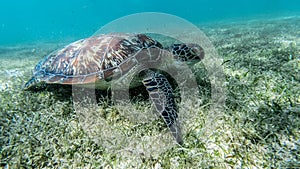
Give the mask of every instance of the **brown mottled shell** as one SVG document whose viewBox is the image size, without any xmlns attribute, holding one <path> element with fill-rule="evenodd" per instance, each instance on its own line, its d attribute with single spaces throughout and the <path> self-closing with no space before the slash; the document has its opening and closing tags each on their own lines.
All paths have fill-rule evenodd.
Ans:
<svg viewBox="0 0 300 169">
<path fill-rule="evenodd" d="M 74 84 L 79 84 L 92 83 L 97 80 L 106 79 L 118 72 L 121 74 L 128 71 L 136 64 L 136 60 L 131 58 L 142 49 L 155 46 L 161 48 L 163 47 L 160 43 L 143 34 L 133 34 L 111 33 L 113 34 L 100 35 L 94 36 L 71 43 L 63 48 L 52 53 L 47 56 L 36 65 L 34 72 L 34 77 L 39 81 L 43 81 L 47 83 Z"/>
</svg>

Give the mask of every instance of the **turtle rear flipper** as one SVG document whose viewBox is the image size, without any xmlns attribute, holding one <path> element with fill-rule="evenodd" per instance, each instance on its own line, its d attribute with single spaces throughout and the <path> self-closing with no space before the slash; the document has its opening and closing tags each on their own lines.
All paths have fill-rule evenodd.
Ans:
<svg viewBox="0 0 300 169">
<path fill-rule="evenodd" d="M 148 70 L 143 80 L 143 83 L 147 90 L 149 94 L 149 96 L 152 102 L 153 102 L 157 112 L 162 116 L 164 120 L 171 132 L 173 136 L 178 144 L 182 144 L 183 143 L 181 131 L 180 126 L 178 119 L 177 109 L 173 92 L 172 88 L 166 77 L 161 74 L 159 74 L 150 70 Z"/>
</svg>

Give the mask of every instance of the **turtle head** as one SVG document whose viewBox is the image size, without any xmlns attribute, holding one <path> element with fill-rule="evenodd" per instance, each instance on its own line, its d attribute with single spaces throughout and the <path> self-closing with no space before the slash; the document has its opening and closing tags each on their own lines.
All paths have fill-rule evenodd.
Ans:
<svg viewBox="0 0 300 169">
<path fill-rule="evenodd" d="M 28 90 L 32 90 L 37 91 L 37 90 L 45 88 L 45 81 L 41 81 L 40 76 L 39 78 L 38 74 L 36 74 L 30 78 L 25 84 L 23 87 L 24 92 L 25 91 Z"/>
<path fill-rule="evenodd" d="M 194 64 L 200 61 L 204 58 L 204 52 L 203 48 L 199 45 L 198 44 L 194 44 L 190 43 L 192 44 L 174 44 L 170 46 L 170 51 L 174 56 L 175 59 L 189 63 Z"/>
<path fill-rule="evenodd" d="M 26 83 L 23 87 L 23 90 L 27 90 L 36 84 L 36 79 L 37 78 L 33 77 L 27 82 Z"/>
</svg>

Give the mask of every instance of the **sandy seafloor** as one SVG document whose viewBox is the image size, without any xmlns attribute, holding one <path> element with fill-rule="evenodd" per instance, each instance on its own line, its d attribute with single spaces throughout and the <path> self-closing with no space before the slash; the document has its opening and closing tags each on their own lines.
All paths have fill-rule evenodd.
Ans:
<svg viewBox="0 0 300 169">
<path fill-rule="evenodd" d="M 0 123 L 1 131 L 0 142 L 1 146 L 0 163 L 1 167 L 24 168 L 44 168 L 75 167 L 97 168 L 102 166 L 108 168 L 130 167 L 181 168 L 201 167 L 232 168 L 300 168 L 300 46 L 300 17 L 288 17 L 263 20 L 256 20 L 232 22 L 219 22 L 199 25 L 200 29 L 209 37 L 223 60 L 223 68 L 226 79 L 227 91 L 227 98 L 225 108 L 217 130 L 210 135 L 204 142 L 197 137 L 199 124 L 194 124 L 194 129 L 185 137 L 186 143 L 181 147 L 176 147 L 169 150 L 156 157 L 141 156 L 135 159 L 117 156 L 98 145 L 87 139 L 77 123 L 76 114 L 72 108 L 65 108 L 71 105 L 69 100 L 59 100 L 48 91 L 31 94 L 22 90 L 22 86 L 30 78 L 32 69 L 38 62 L 42 58 L 51 51 L 63 46 L 68 42 L 43 42 L 11 46 L 0 46 Z M 195 113 L 205 114 L 205 108 L 195 108 Z M 106 113 L 114 107 L 98 107 L 104 109 Z"/>
</svg>

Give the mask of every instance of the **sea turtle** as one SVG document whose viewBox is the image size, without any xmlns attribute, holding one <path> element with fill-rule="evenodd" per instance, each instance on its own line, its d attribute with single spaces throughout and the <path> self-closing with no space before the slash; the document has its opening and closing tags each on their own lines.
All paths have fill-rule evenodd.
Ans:
<svg viewBox="0 0 300 169">
<path fill-rule="evenodd" d="M 157 41 L 144 34 L 111 33 L 107 34 L 97 35 L 84 39 L 76 41 L 59 50 L 52 52 L 39 62 L 35 67 L 33 72 L 33 76 L 25 85 L 25 90 L 33 87 L 42 82 L 48 84 L 86 84 L 100 82 L 109 82 L 115 77 L 125 76 L 127 72 L 138 64 L 142 64 L 144 58 L 157 58 L 157 52 L 149 53 L 149 48 L 158 51 L 161 55 L 161 51 L 169 51 L 175 59 L 195 63 L 201 60 L 204 56 L 203 48 L 196 44 L 174 44 L 165 48 Z M 163 118 L 177 142 L 182 145 L 183 142 L 179 124 L 177 120 L 177 108 L 175 104 L 173 90 L 167 78 L 162 74 L 148 68 L 142 76 L 142 81 L 148 92 L 150 98 L 153 102 L 156 110 Z"/>
</svg>

